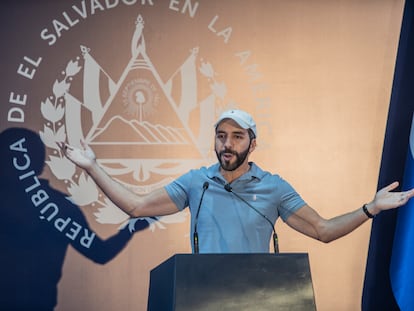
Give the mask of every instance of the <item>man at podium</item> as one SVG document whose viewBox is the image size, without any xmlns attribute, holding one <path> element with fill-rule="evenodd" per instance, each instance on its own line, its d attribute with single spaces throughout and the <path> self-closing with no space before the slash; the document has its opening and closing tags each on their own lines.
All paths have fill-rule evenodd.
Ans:
<svg viewBox="0 0 414 311">
<path fill-rule="evenodd" d="M 382 211 L 403 206 L 414 194 L 414 189 L 402 192 L 392 192 L 399 186 L 397 181 L 378 191 L 372 200 L 348 213 L 326 220 L 318 214 L 316 210 L 308 205 L 288 182 L 278 175 L 263 170 L 253 162 L 249 162 L 249 156 L 255 149 L 258 135 L 255 122 L 248 112 L 240 110 L 228 110 L 221 115 L 215 125 L 215 151 L 218 162 L 209 167 L 203 167 L 189 171 L 169 184 L 146 195 L 138 195 L 111 178 L 98 164 L 94 152 L 86 143 L 82 142 L 82 148 L 77 148 L 63 142 L 59 144 L 62 150 L 69 159 L 88 173 L 107 196 L 121 209 L 133 218 L 169 215 L 180 211 L 188 207 L 191 213 L 191 224 L 193 252 L 198 253 L 264 253 L 269 251 L 269 241 L 273 233 L 274 248 L 277 253 L 277 237 L 273 226 L 279 217 L 292 228 L 312 238 L 326 243 L 346 235 Z"/>
</svg>

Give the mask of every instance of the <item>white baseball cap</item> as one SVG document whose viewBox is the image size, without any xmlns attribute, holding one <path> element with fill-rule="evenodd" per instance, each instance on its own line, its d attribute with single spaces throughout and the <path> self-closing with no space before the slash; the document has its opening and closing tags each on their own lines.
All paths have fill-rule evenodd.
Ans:
<svg viewBox="0 0 414 311">
<path fill-rule="evenodd" d="M 257 137 L 257 133 L 256 124 L 251 115 L 244 111 L 235 109 L 234 109 L 223 112 L 215 124 L 215 128 L 218 128 L 217 127 L 222 120 L 227 119 L 231 119 L 235 121 L 241 128 L 246 129 L 251 129 L 256 137 Z"/>
</svg>

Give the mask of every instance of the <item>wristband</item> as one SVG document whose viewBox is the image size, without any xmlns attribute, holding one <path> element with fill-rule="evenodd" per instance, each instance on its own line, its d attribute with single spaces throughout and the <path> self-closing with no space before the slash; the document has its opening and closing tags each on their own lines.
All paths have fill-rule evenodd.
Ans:
<svg viewBox="0 0 414 311">
<path fill-rule="evenodd" d="M 368 218 L 374 218 L 374 215 L 369 212 L 365 203 L 362 207 L 362 209 Z"/>
</svg>

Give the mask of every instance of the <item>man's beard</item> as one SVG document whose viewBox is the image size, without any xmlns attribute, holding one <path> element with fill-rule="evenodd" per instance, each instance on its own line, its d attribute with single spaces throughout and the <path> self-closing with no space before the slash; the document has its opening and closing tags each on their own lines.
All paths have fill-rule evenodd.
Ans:
<svg viewBox="0 0 414 311">
<path fill-rule="evenodd" d="M 226 171 L 233 171 L 240 167 L 243 163 L 247 157 L 249 153 L 250 145 L 246 150 L 240 153 L 237 152 L 232 150 L 226 149 L 224 150 L 219 153 L 215 149 L 216 155 L 217 157 L 222 169 Z M 229 153 L 233 154 L 236 158 L 236 160 L 234 163 L 230 163 L 230 161 L 226 161 L 222 160 L 222 155 L 225 153 Z"/>
</svg>

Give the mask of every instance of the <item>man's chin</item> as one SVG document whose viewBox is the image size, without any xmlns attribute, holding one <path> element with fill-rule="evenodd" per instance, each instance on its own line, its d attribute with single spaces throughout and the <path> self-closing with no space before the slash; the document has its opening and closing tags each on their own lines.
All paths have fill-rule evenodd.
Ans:
<svg viewBox="0 0 414 311">
<path fill-rule="evenodd" d="M 234 165 L 227 163 L 229 164 L 222 162 L 221 163 L 221 167 L 224 171 L 231 172 L 237 169 L 238 167 L 239 166 L 232 164 Z"/>
</svg>

